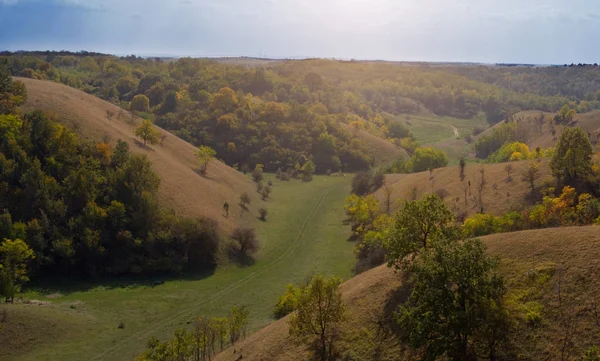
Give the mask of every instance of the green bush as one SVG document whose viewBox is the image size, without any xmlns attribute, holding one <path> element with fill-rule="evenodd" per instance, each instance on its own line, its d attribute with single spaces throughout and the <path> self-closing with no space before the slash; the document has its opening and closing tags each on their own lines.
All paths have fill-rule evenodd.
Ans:
<svg viewBox="0 0 600 361">
<path fill-rule="evenodd" d="M 300 287 L 298 287 L 292 284 L 288 284 L 285 293 L 279 297 L 276 305 L 274 311 L 274 317 L 278 319 L 283 317 L 297 309 L 298 304 L 298 300 L 300 296 L 301 291 Z"/>
</svg>

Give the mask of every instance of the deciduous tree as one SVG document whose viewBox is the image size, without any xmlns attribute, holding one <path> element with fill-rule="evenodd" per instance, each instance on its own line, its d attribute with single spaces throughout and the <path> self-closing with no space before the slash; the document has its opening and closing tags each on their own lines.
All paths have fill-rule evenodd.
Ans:
<svg viewBox="0 0 600 361">
<path fill-rule="evenodd" d="M 0 291 L 7 301 L 13 302 L 15 293 L 20 291 L 22 284 L 29 281 L 27 267 L 27 262 L 34 257 L 34 253 L 25 242 L 19 239 L 11 240 L 5 239 L 0 245 Z"/>
<path fill-rule="evenodd" d="M 195 152 L 196 157 L 200 163 L 200 171 L 202 174 L 206 174 L 207 170 L 208 162 L 216 156 L 216 151 L 210 147 L 202 145 L 197 148 Z"/>
<path fill-rule="evenodd" d="M 335 355 L 335 343 L 339 336 L 338 325 L 345 320 L 346 314 L 346 309 L 339 288 L 341 280 L 335 277 L 328 279 L 322 276 L 315 276 L 311 281 L 309 285 L 301 289 L 297 305 L 297 311 L 293 314 L 289 320 L 290 330 L 290 335 L 299 341 L 315 347 L 315 351 L 321 361 L 332 360 Z"/>
<path fill-rule="evenodd" d="M 143 120 L 141 124 L 136 128 L 135 135 L 142 139 L 145 144 L 149 143 L 153 145 L 157 143 L 159 139 L 160 132 L 156 129 L 150 120 Z"/>
</svg>

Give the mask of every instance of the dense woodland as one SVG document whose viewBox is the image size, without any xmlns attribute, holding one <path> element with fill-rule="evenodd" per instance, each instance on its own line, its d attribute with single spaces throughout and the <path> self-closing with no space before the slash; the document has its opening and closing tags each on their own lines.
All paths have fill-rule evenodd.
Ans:
<svg viewBox="0 0 600 361">
<path fill-rule="evenodd" d="M 156 197 L 160 179 L 151 169 L 151 165 L 145 156 L 132 154 L 126 142 L 118 141 L 114 149 L 107 140 L 99 143 L 84 142 L 50 116 L 38 111 L 19 116 L 17 107 L 25 100 L 26 92 L 22 83 L 11 79 L 5 71 L 0 77 L 0 239 L 21 240 L 34 252 L 29 263 L 29 274 L 51 274 L 77 276 L 116 275 L 120 274 L 177 271 L 192 268 L 212 268 L 215 264 L 215 255 L 218 244 L 216 224 L 209 219 L 185 219 L 158 205 Z"/>
<path fill-rule="evenodd" d="M 395 116 L 402 114 L 430 113 L 467 119 L 484 114 L 490 123 L 498 122 L 518 110 L 535 109 L 555 112 L 571 101 L 581 110 L 597 109 L 600 105 L 595 92 L 575 92 L 572 88 L 587 89 L 596 68 L 526 68 L 502 72 L 495 67 L 472 66 L 437 66 L 315 60 L 280 62 L 268 62 L 265 66 L 250 68 L 207 60 L 186 58 L 174 60 L 144 59 L 135 56 L 121 58 L 89 53 L 66 54 L 47 52 L 8 54 L 0 56 L 0 64 L 6 65 L 13 75 L 56 81 L 85 91 L 135 111 L 193 144 L 209 146 L 216 150 L 218 158 L 242 170 L 253 169 L 256 164 L 263 164 L 265 171 L 287 170 L 312 158 L 318 173 L 365 170 L 374 164 L 374 159 L 364 142 L 339 124 L 348 124 L 355 130 L 363 129 L 405 148 L 411 153 L 415 148 L 408 131 Z M 547 77 L 558 79 L 549 87 L 544 86 Z M 520 86 L 514 86 L 513 78 L 518 76 Z M 572 71 L 579 75 L 571 78 Z"/>
</svg>

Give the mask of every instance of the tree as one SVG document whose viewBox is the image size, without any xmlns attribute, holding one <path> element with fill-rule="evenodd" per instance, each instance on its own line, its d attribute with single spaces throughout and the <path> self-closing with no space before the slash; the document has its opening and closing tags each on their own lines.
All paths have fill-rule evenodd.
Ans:
<svg viewBox="0 0 600 361">
<path fill-rule="evenodd" d="M 159 138 L 160 133 L 154 126 L 150 120 L 143 120 L 141 124 L 136 128 L 135 135 L 139 137 L 143 140 L 145 144 L 149 143 L 153 145 L 157 143 Z"/>
<path fill-rule="evenodd" d="M 416 149 L 411 159 L 412 167 L 413 172 L 421 172 L 429 169 L 433 169 L 447 166 L 448 162 L 448 159 L 444 151 L 434 149 L 430 147 Z"/>
<path fill-rule="evenodd" d="M 230 235 L 230 239 L 233 241 L 232 245 L 232 249 L 237 252 L 241 260 L 246 260 L 249 256 L 249 254 L 256 253 L 259 249 L 259 242 L 256 236 L 254 228 L 243 228 L 239 227 L 239 228 L 234 229 L 233 233 Z"/>
<path fill-rule="evenodd" d="M 529 185 L 531 189 L 531 194 L 534 194 L 535 190 L 535 182 L 539 177 L 539 167 L 537 163 L 538 162 L 532 161 L 525 170 L 522 175 L 522 181 L 525 182 L 529 183 Z"/>
<path fill-rule="evenodd" d="M 314 277 L 309 284 L 301 289 L 297 304 L 297 311 L 290 317 L 289 322 L 290 327 L 289 331 L 291 336 L 297 340 L 309 345 L 314 345 L 316 353 L 322 361 L 330 360 L 334 359 L 335 352 L 334 345 L 338 337 L 338 325 L 345 320 L 346 313 L 346 309 L 339 290 L 341 280 L 335 277 L 328 279 L 320 275 Z"/>
<path fill-rule="evenodd" d="M 425 360 L 434 360 L 443 355 L 452 360 L 459 361 L 475 359 L 474 348 L 477 343 L 485 343 L 490 360 L 495 360 L 497 347 L 507 337 L 509 326 L 506 312 L 503 306 L 503 298 L 506 292 L 504 281 L 497 271 L 498 260 L 486 256 L 484 244 L 478 240 L 468 240 L 461 243 L 441 239 L 432 243 L 411 266 L 411 274 L 414 287 L 407 302 L 400 306 L 395 316 L 397 322 L 404 331 L 402 338 L 414 347 L 423 351 Z"/>
<path fill-rule="evenodd" d="M 230 312 L 228 318 L 229 332 L 230 342 L 233 346 L 241 337 L 245 335 L 248 322 L 249 311 L 243 306 L 239 307 L 233 307 Z"/>
<path fill-rule="evenodd" d="M 27 262 L 34 258 L 34 253 L 25 242 L 19 239 L 11 240 L 5 239 L 0 245 L 0 293 L 5 297 L 7 301 L 14 302 L 14 294 L 20 291 L 22 284 L 28 281 L 27 272 Z"/>
<path fill-rule="evenodd" d="M 550 164 L 554 176 L 568 184 L 578 181 L 584 180 L 591 172 L 591 158 L 593 154 L 593 149 L 588 136 L 579 126 L 574 128 L 566 128 L 560 137 Z"/>
<path fill-rule="evenodd" d="M 146 112 L 148 111 L 150 106 L 149 99 L 148 97 L 142 94 L 137 94 L 139 95 L 134 96 L 131 102 L 130 106 L 130 110 L 135 111 Z"/>
<path fill-rule="evenodd" d="M 389 235 L 384 241 L 384 246 L 388 255 L 388 265 L 393 265 L 397 268 L 402 268 L 408 264 L 407 256 L 415 257 L 422 249 L 426 249 L 431 241 L 440 238 L 447 238 L 454 239 L 456 230 L 454 223 L 454 215 L 439 196 L 432 194 L 428 194 L 422 200 L 409 201 L 405 201 L 403 205 L 397 212 L 394 218 L 394 224 Z"/>
<path fill-rule="evenodd" d="M 252 178 L 255 182 L 259 183 L 262 182 L 263 178 L 263 165 L 261 164 L 256 164 L 255 168 L 252 172 Z"/>
<path fill-rule="evenodd" d="M 131 76 L 127 76 L 122 78 L 117 82 L 116 87 L 119 92 L 119 94 L 124 95 L 136 89 L 137 89 L 138 84 L 135 79 L 134 80 Z"/>
<path fill-rule="evenodd" d="M 275 318 L 279 319 L 294 311 L 298 308 L 298 302 L 303 288 L 293 285 L 295 284 L 287 284 L 286 291 L 283 295 L 279 296 L 277 303 L 275 307 L 274 314 Z"/>
<path fill-rule="evenodd" d="M 461 157 L 459 164 L 459 177 L 461 181 L 464 181 L 465 177 L 465 171 L 466 163 L 464 157 Z"/>
<path fill-rule="evenodd" d="M 6 67 L 2 66 L 0 66 L 0 93 L 11 93 L 12 91 L 13 83 L 11 75 L 9 71 Z"/>
<path fill-rule="evenodd" d="M 513 167 L 511 163 L 505 165 L 504 169 L 507 174 L 507 178 L 506 180 L 507 182 L 511 182 L 512 180 L 511 174 L 513 170 Z"/>
<path fill-rule="evenodd" d="M 307 182 L 311 181 L 314 173 L 316 169 L 316 167 L 312 160 L 308 160 L 301 168 L 302 178 L 303 181 Z"/>
<path fill-rule="evenodd" d="M 263 208 L 260 208 L 259 211 L 260 220 L 265 221 L 266 221 L 266 217 L 268 213 L 267 209 Z"/>
<path fill-rule="evenodd" d="M 198 148 L 195 152 L 196 157 L 200 163 L 200 170 L 201 174 L 206 174 L 207 170 L 208 162 L 216 156 L 216 151 L 210 147 L 202 145 L 198 147 Z"/>
</svg>

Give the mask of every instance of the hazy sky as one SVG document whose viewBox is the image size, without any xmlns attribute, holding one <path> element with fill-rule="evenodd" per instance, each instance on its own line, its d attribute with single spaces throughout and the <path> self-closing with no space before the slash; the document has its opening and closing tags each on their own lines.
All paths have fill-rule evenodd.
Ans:
<svg viewBox="0 0 600 361">
<path fill-rule="evenodd" d="M 326 57 L 368 59 L 448 61 L 543 63 L 600 62 L 600 1 L 594 0 L 245 0 L 0 0 L 0 50 L 62 50 L 86 50 L 117 54 L 203 56 Z"/>
</svg>

